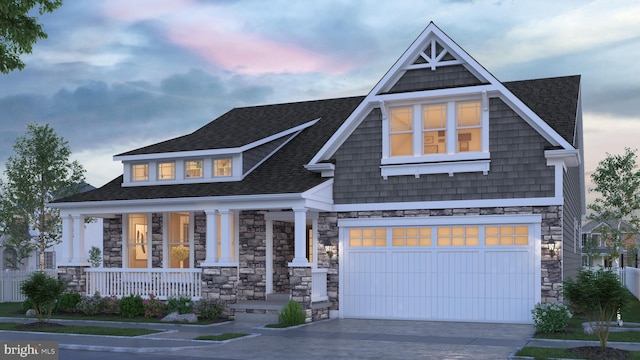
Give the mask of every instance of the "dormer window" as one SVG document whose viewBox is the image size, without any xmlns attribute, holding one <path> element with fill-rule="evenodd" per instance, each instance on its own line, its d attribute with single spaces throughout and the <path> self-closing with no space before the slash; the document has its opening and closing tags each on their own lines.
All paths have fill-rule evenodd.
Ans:
<svg viewBox="0 0 640 360">
<path fill-rule="evenodd" d="M 227 177 L 232 176 L 232 159 L 230 158 L 226 158 L 222 159 L 215 159 L 213 168 L 214 172 L 213 176 L 216 177 Z"/>
<path fill-rule="evenodd" d="M 175 162 L 159 162 L 158 165 L 158 172 L 157 174 L 158 180 L 174 180 L 175 178 Z"/>
<path fill-rule="evenodd" d="M 442 173 L 473 172 L 480 171 L 487 175 L 489 167 L 488 127 L 489 123 L 488 100 L 485 95 L 481 97 L 471 95 L 452 100 L 424 103 L 405 104 L 382 106 L 387 116 L 383 120 L 383 157 L 381 161 L 381 173 L 384 178 L 390 176 L 432 174 Z"/>
<path fill-rule="evenodd" d="M 132 173 L 131 171 L 132 177 L 132 181 L 145 181 L 149 180 L 149 165 L 146 163 L 142 164 L 133 164 L 132 167 Z"/>
<path fill-rule="evenodd" d="M 185 177 L 188 178 L 202 178 L 203 176 L 203 160 L 191 160 L 189 161 L 185 161 Z"/>
</svg>

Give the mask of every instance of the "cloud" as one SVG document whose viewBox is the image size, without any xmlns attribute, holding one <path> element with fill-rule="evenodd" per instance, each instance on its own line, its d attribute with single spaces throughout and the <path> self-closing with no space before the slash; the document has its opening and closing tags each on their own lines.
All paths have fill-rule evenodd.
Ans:
<svg viewBox="0 0 640 360">
<path fill-rule="evenodd" d="M 27 122 L 48 123 L 69 142 L 72 152 L 83 159 L 93 161 L 98 156 L 111 162 L 110 157 L 118 153 L 188 133 L 202 126 L 233 107 L 250 105 L 264 101 L 273 91 L 269 86 L 243 85 L 242 81 L 230 81 L 195 69 L 186 73 L 174 74 L 163 79 L 157 84 L 146 81 L 122 81 L 109 83 L 102 81 L 86 81 L 75 88 L 63 87 L 52 95 L 25 94 L 0 97 L 0 113 L 4 114 L 0 133 L 0 163 L 12 153 L 11 146 L 18 135 L 25 132 Z M 116 149 L 114 153 L 104 153 Z M 92 164 L 97 169 L 100 165 Z"/>
</svg>

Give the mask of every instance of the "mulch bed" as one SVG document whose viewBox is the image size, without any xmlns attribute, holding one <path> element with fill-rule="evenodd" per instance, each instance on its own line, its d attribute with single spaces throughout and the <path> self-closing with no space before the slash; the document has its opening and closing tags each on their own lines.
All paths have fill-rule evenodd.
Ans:
<svg viewBox="0 0 640 360">
<path fill-rule="evenodd" d="M 567 349 L 566 351 L 586 359 L 593 360 L 624 360 L 629 359 L 630 355 L 629 351 L 611 348 L 608 347 L 604 349 L 598 346 L 587 346 L 583 347 L 579 347 Z"/>
</svg>

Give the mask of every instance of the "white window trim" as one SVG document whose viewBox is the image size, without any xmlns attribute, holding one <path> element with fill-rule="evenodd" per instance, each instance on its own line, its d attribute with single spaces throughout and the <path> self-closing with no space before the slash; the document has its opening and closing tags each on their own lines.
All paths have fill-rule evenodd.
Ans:
<svg viewBox="0 0 640 360">
<path fill-rule="evenodd" d="M 487 94 L 485 90 L 481 94 L 481 152 L 457 152 L 456 147 L 457 142 L 456 104 L 460 102 L 479 100 L 479 94 L 469 94 L 465 96 L 459 96 L 448 100 L 413 102 L 409 104 L 402 102 L 390 104 L 381 102 L 382 118 L 382 145 L 381 174 L 384 179 L 393 176 L 412 175 L 418 177 L 423 174 L 433 174 L 446 173 L 453 177 L 453 173 L 466 172 L 481 172 L 485 175 L 488 175 L 490 154 L 489 149 L 489 102 Z M 427 104 L 447 103 L 447 154 L 422 155 L 422 107 Z M 390 123 L 388 107 L 413 105 L 413 120 L 414 124 L 413 137 L 413 156 L 390 157 Z"/>
</svg>

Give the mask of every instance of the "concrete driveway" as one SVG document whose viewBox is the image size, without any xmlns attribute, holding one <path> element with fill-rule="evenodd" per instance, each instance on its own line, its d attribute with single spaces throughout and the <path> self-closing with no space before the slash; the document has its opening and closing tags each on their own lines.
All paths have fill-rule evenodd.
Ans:
<svg viewBox="0 0 640 360">
<path fill-rule="evenodd" d="M 215 333 L 232 332 L 253 332 L 261 335 L 201 348 L 183 349 L 174 352 L 175 355 L 203 356 L 211 359 L 492 359 L 506 359 L 518 348 L 524 346 L 534 331 L 533 325 L 462 323 L 414 321 L 336 319 L 287 330 L 248 329 L 247 324 L 237 323 L 211 328 Z"/>
</svg>

